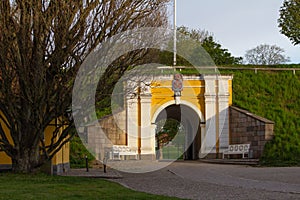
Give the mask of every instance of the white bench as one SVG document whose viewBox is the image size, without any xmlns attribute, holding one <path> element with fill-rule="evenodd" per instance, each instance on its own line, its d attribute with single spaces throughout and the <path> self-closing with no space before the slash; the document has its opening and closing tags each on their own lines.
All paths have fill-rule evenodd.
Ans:
<svg viewBox="0 0 300 200">
<path fill-rule="evenodd" d="M 232 144 L 234 145 L 229 145 L 227 151 L 226 149 L 223 153 L 223 158 L 224 160 L 226 153 L 227 155 L 238 154 L 242 154 L 242 158 L 245 158 L 245 155 L 246 153 L 249 158 L 249 154 L 250 144 Z"/>
<path fill-rule="evenodd" d="M 113 144 L 112 149 L 111 155 L 113 160 L 116 158 L 120 160 L 121 160 L 121 156 L 135 156 L 135 159 L 138 159 L 138 153 L 135 151 L 131 150 L 129 146 L 121 145 L 114 145 Z"/>
</svg>

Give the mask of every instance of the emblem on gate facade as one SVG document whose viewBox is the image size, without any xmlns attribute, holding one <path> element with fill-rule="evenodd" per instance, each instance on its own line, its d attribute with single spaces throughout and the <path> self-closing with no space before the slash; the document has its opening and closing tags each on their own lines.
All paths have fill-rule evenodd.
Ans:
<svg viewBox="0 0 300 200">
<path fill-rule="evenodd" d="M 177 96 L 181 96 L 181 92 L 183 89 L 183 78 L 182 74 L 176 74 L 175 73 L 174 78 L 172 82 L 172 90 L 174 91 L 174 95 L 175 97 Z"/>
</svg>

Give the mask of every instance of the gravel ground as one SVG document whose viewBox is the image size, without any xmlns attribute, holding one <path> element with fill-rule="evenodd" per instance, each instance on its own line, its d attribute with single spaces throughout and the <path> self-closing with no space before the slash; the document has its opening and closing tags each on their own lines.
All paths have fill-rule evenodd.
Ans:
<svg viewBox="0 0 300 200">
<path fill-rule="evenodd" d="M 252 167 L 236 165 L 223 165 L 194 162 L 176 162 L 171 165 L 158 171 L 142 174 L 138 174 L 119 172 L 124 178 L 112 180 L 134 190 L 155 194 L 177 197 L 185 199 L 254 199 L 285 199 L 300 199 L 300 167 L 282 168 L 268 168 Z"/>
</svg>

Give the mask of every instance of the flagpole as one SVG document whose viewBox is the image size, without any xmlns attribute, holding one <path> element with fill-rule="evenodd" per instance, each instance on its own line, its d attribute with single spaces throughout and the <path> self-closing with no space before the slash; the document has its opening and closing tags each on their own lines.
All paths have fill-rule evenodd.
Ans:
<svg viewBox="0 0 300 200">
<path fill-rule="evenodd" d="M 173 21 L 174 29 L 174 57 L 173 61 L 174 71 L 177 69 L 175 67 L 177 63 L 176 57 L 177 53 L 177 29 L 176 27 L 177 23 L 176 19 L 177 20 L 176 4 L 176 0 L 174 0 L 173 7 L 174 5 L 173 17 L 174 17 Z"/>
</svg>

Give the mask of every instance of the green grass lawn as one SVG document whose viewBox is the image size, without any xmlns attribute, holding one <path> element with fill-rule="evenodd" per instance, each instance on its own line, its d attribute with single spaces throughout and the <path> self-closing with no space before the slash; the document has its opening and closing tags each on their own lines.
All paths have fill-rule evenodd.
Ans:
<svg viewBox="0 0 300 200">
<path fill-rule="evenodd" d="M 70 199 L 177 199 L 173 198 L 148 194 L 131 190 L 121 186 L 119 184 L 100 179 L 72 177 L 50 176 L 42 174 L 34 175 L 29 175 L 5 173 L 0 173 L 0 199 L 27 199 L 25 200 L 34 199 L 45 199 L 49 200 Z"/>
</svg>

